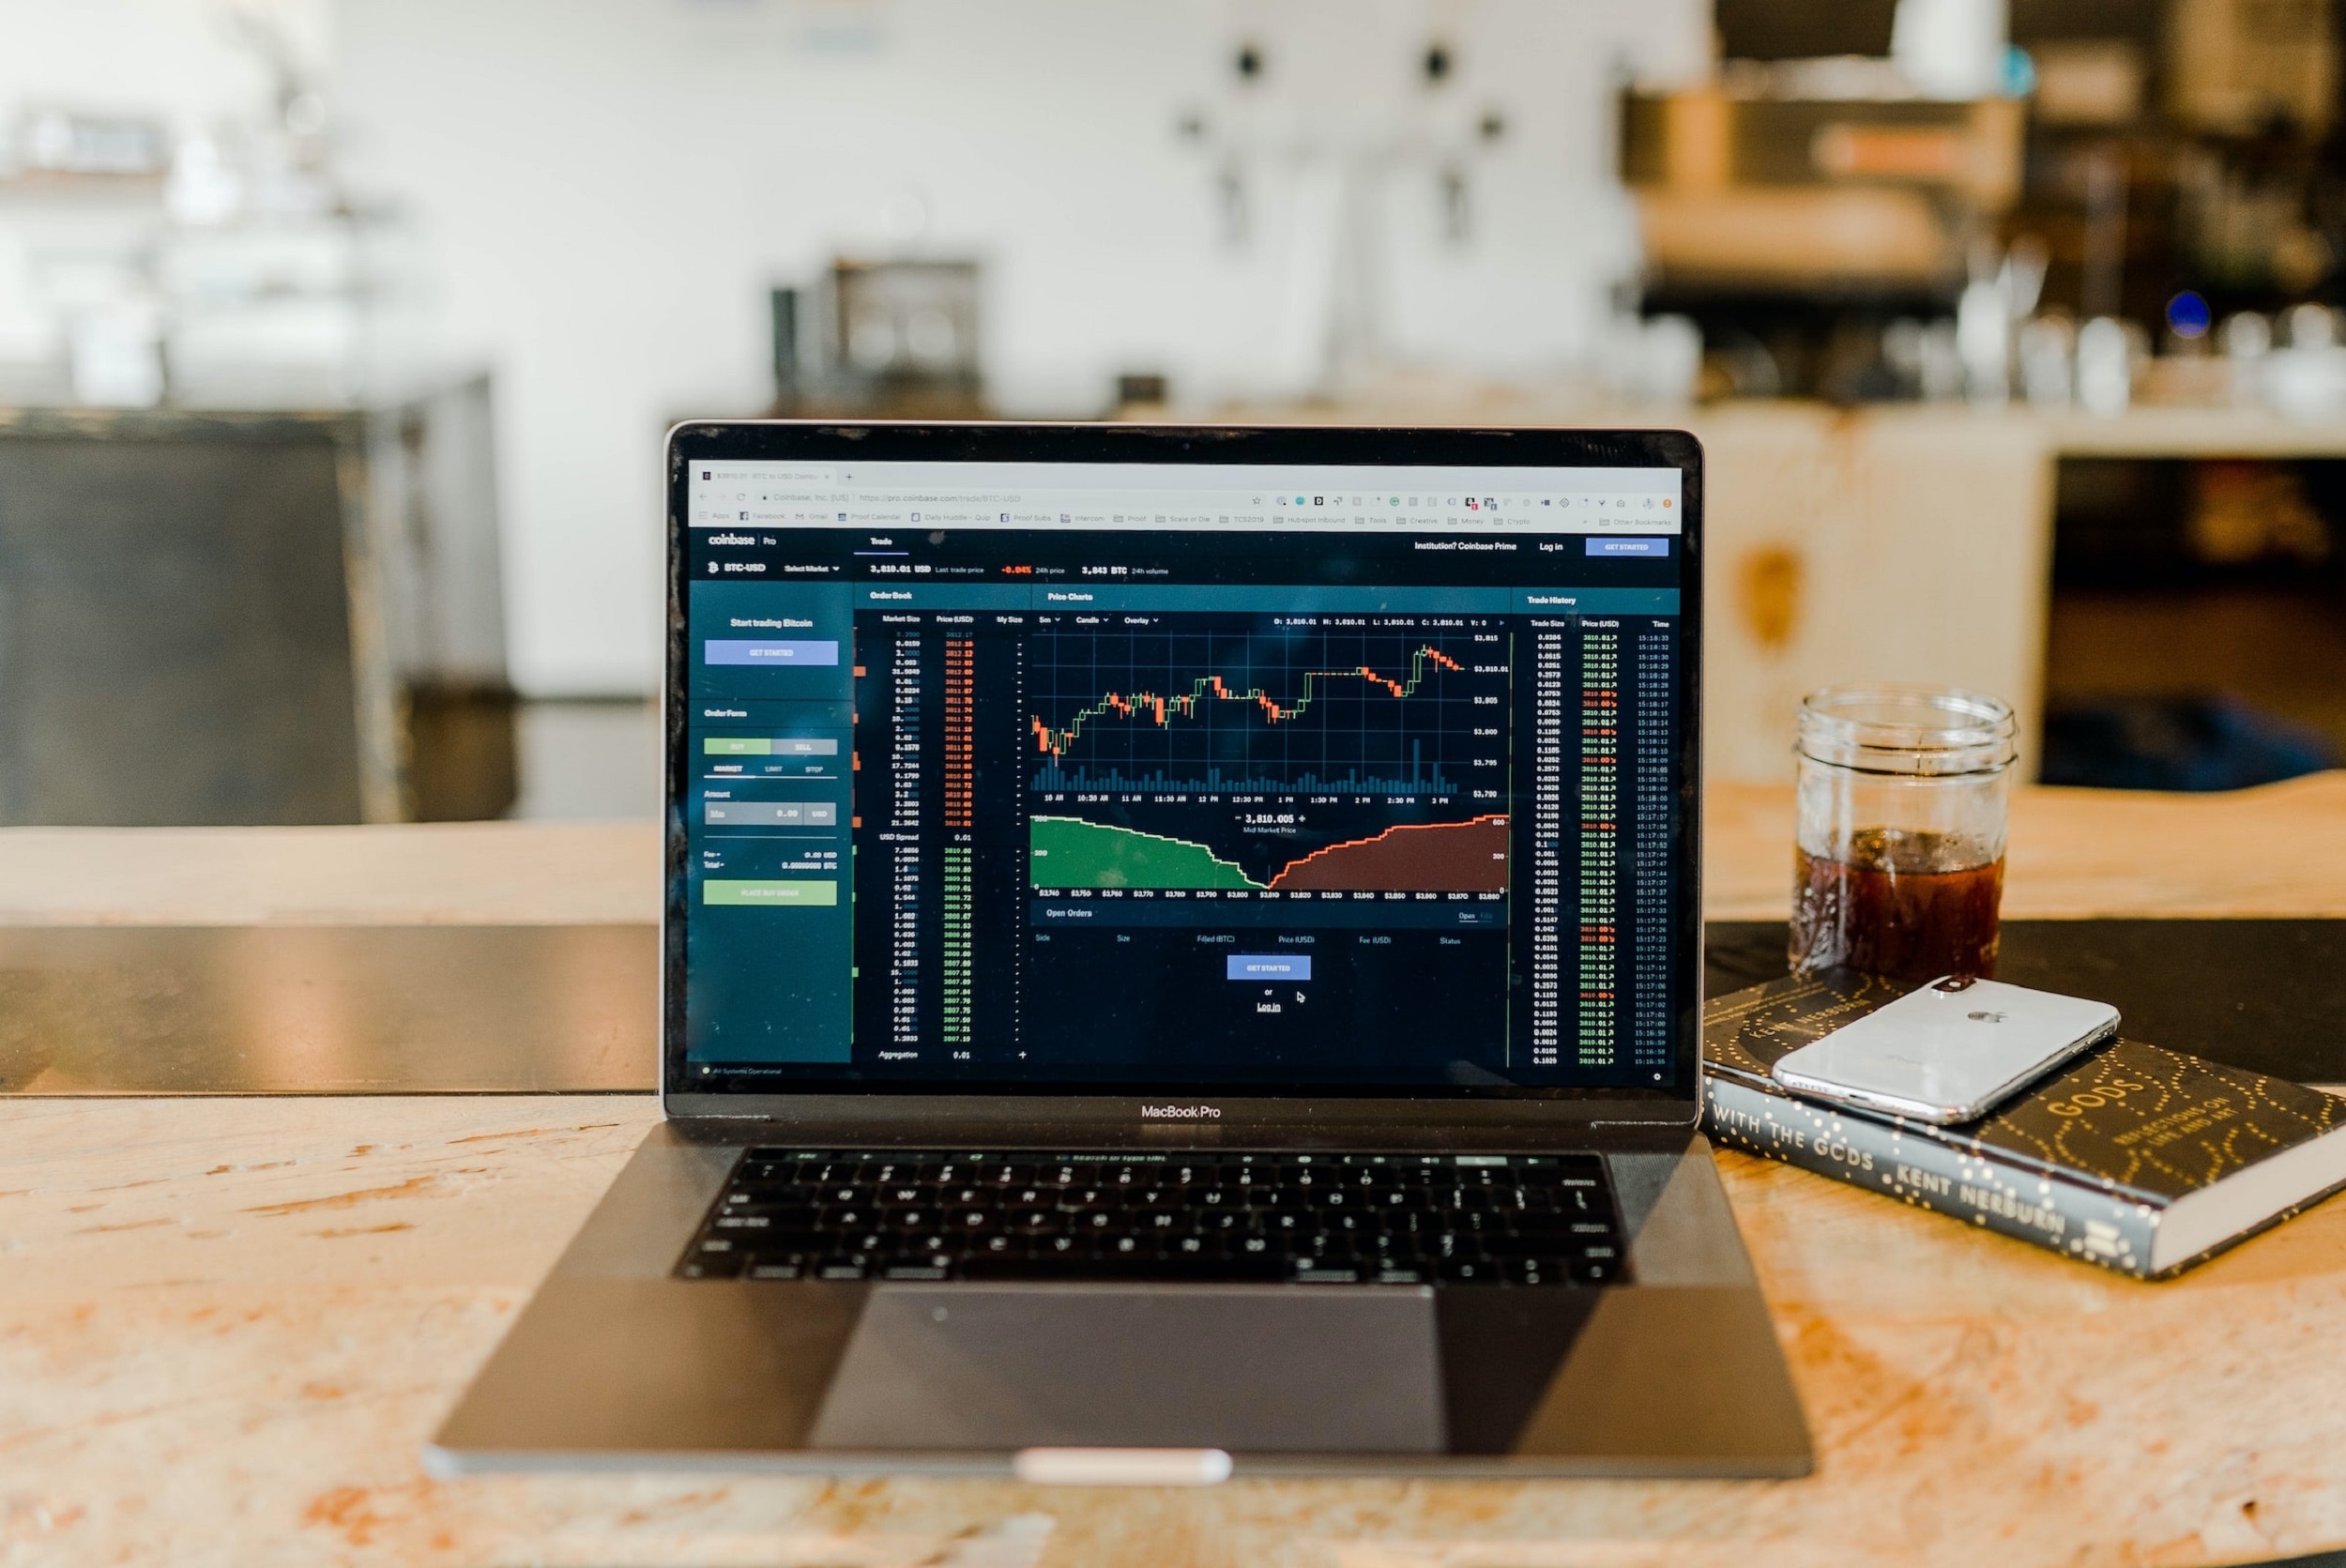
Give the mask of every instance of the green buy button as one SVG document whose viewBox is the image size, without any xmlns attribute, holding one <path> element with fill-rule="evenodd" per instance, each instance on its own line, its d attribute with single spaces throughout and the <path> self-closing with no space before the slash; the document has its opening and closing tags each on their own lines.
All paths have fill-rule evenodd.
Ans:
<svg viewBox="0 0 2346 1568">
<path fill-rule="evenodd" d="M 771 755 L 771 738 L 708 737 L 704 739 L 705 755 Z"/>
<path fill-rule="evenodd" d="M 703 882 L 705 906 L 836 906 L 838 883 L 827 880 L 781 880 L 708 879 Z"/>
</svg>

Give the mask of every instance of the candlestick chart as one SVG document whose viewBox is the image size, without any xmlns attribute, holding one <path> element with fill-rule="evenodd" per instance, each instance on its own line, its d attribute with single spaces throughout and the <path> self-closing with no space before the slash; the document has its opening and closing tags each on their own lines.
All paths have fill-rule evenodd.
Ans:
<svg viewBox="0 0 2346 1568">
<path fill-rule="evenodd" d="M 1226 630 L 1151 626 L 1141 630 L 1047 632 L 1029 642 L 1027 743 L 1035 791 L 1212 795 L 1284 793 L 1393 797 L 1450 797 L 1498 768 L 1502 753 L 1507 671 L 1501 652 L 1455 631 L 1432 635 L 1414 628 Z"/>
</svg>

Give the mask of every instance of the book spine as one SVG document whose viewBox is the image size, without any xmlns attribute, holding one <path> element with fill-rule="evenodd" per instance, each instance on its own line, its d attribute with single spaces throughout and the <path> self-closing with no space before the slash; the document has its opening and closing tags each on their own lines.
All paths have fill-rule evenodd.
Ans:
<svg viewBox="0 0 2346 1568">
<path fill-rule="evenodd" d="M 2117 1195 L 1971 1153 L 1944 1140 L 1816 1104 L 1761 1090 L 1713 1075 L 1706 1080 L 1705 1126 L 1713 1138 L 1726 1146 L 1798 1166 L 2076 1258 L 2140 1278 L 2150 1271 L 2155 1216 L 2148 1208 Z"/>
</svg>

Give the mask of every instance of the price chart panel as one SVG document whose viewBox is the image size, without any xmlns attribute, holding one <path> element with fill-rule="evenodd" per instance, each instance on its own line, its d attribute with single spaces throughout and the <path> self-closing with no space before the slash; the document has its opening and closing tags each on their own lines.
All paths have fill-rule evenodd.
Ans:
<svg viewBox="0 0 2346 1568">
<path fill-rule="evenodd" d="M 1175 615 L 1055 617 L 1027 641 L 1027 878 L 1030 891 L 1028 968 L 1049 983 L 1074 983 L 1089 967 L 1108 964 L 1151 975 L 1081 1019 L 1032 1021 L 1028 1037 L 1059 1052 L 1104 1058 L 1215 1046 L 1230 1065 L 1381 1075 L 1394 1065 L 1371 1042 L 1420 1056 L 1430 1034 L 1449 1029 L 1494 1039 L 1503 1032 L 1511 836 L 1508 812 L 1509 639 L 1502 616 L 1325 613 L 1307 616 Z M 1453 1001 L 1433 1000 L 1425 982 L 1455 982 Z"/>
</svg>

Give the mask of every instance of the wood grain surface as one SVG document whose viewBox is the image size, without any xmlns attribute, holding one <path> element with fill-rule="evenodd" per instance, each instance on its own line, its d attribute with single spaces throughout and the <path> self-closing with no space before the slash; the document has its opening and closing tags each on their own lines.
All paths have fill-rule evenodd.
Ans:
<svg viewBox="0 0 2346 1568">
<path fill-rule="evenodd" d="M 2003 914 L 2017 919 L 2203 917 L 2333 918 L 2346 916 L 2346 772 L 2330 772 L 2227 795 L 2189 795 L 2031 787 L 2014 790 Z M 1790 911 L 1793 800 L 1789 786 L 1715 785 L 1706 794 L 1705 915 L 1714 920 L 1784 919 Z"/>
<path fill-rule="evenodd" d="M 790 1481 L 729 1474 L 430 1481 L 418 1452 L 657 1111 L 647 1097 L 0 1102 L 0 1564 L 482 1564 L 1017 1568 L 1155 1563 L 1179 1568 L 1634 1568 L 1668 1564 L 2186 1565 L 2239 1562 L 2346 1545 L 2346 1205 L 2333 1202 L 2169 1285 L 2121 1280 L 1786 1167 L 1723 1155 L 1720 1163 L 1820 1444 L 1819 1474 L 1802 1483 L 1240 1483 L 1211 1491 L 1048 1491 L 996 1483 Z M 651 918 L 658 861 L 648 826 L 0 832 L 0 921 L 602 921 Z M 2016 801 L 2007 911 L 2017 915 L 2346 914 L 2346 777 L 2328 775 L 2237 796 L 2187 799 L 2029 790 Z M 1781 915 L 1789 869 L 1789 795 L 1759 787 L 1712 796 L 1708 906 L 1720 918 Z"/>
<path fill-rule="evenodd" d="M 656 1112 L 647 1097 L 0 1104 L 0 1563 L 677 1565 L 845 1568 L 901 1564 L 1346 1568 L 1836 1564 L 2206 1564 L 2308 1550 L 2346 1541 L 2346 1210 L 2332 1203 L 2174 1283 L 2151 1286 L 2103 1273 L 1778 1165 L 1725 1155 L 1720 1162 L 1819 1442 L 1819 1473 L 1803 1483 L 1253 1482 L 1203 1492 L 1048 1490 L 974 1481 L 823 1482 L 719 1474 L 428 1480 L 418 1451 Z"/>
</svg>

